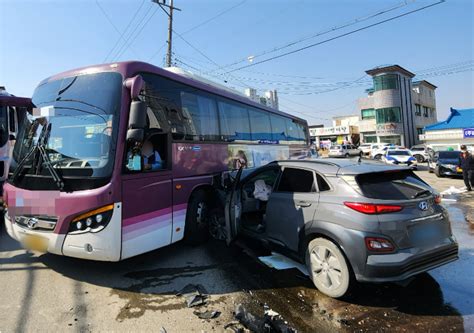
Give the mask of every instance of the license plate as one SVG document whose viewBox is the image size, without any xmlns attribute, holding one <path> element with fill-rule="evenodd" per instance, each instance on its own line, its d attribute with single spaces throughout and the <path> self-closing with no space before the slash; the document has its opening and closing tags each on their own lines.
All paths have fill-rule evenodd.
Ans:
<svg viewBox="0 0 474 333">
<path fill-rule="evenodd" d="M 432 243 L 442 238 L 443 231 L 440 225 L 436 224 L 427 224 L 425 225 L 421 225 L 413 226 L 410 230 L 410 239 L 414 245 L 421 245 L 425 244 Z"/>
<path fill-rule="evenodd" d="M 42 237 L 35 235 L 25 235 L 22 240 L 22 243 L 25 248 L 36 251 L 42 252 L 46 252 L 48 247 L 48 240 Z"/>
</svg>

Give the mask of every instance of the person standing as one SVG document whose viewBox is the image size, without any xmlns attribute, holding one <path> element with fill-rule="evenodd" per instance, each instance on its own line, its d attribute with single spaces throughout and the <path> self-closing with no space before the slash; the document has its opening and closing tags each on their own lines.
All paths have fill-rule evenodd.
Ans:
<svg viewBox="0 0 474 333">
<path fill-rule="evenodd" d="M 472 189 L 474 186 L 474 157 L 467 150 L 467 149 L 466 145 L 461 145 L 461 152 L 459 158 L 459 167 L 461 167 L 463 172 L 463 176 L 464 182 L 468 191 L 472 191 Z"/>
</svg>

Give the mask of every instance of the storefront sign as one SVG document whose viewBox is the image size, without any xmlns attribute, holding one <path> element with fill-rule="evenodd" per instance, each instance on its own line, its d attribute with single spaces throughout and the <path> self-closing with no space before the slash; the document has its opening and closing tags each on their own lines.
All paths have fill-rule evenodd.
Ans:
<svg viewBox="0 0 474 333">
<path fill-rule="evenodd" d="M 387 123 L 383 124 L 377 124 L 376 127 L 376 134 L 379 135 L 393 135 L 402 134 L 403 132 L 402 124 L 398 123 Z"/>
<path fill-rule="evenodd" d="M 331 136 L 333 135 L 338 136 L 336 135 L 350 134 L 350 127 L 348 126 L 336 126 L 334 127 L 329 127 L 315 128 L 309 129 L 310 133 L 310 136 L 314 137 L 317 136 Z"/>
<path fill-rule="evenodd" d="M 463 129 L 463 137 L 466 138 L 474 138 L 474 128 L 467 128 Z"/>
</svg>

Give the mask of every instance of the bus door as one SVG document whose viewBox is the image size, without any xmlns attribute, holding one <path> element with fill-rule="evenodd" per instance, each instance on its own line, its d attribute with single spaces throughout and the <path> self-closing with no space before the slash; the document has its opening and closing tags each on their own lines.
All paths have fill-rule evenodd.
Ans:
<svg viewBox="0 0 474 333">
<path fill-rule="evenodd" d="M 172 218 L 173 214 L 172 191 L 172 182 L 170 144 L 170 135 L 157 131 L 148 132 L 139 150 L 134 151 L 139 157 L 134 165 L 129 152 L 126 159 L 128 174 L 123 176 L 122 191 L 123 204 L 122 211 L 123 220 L 122 237 L 122 259 L 153 250 L 171 244 L 173 222 Z"/>
</svg>

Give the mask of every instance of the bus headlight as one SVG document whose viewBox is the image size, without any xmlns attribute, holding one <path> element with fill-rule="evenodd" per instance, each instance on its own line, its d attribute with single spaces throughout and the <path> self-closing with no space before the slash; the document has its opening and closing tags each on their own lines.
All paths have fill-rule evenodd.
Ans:
<svg viewBox="0 0 474 333">
<path fill-rule="evenodd" d="M 69 227 L 69 233 L 75 234 L 77 233 L 94 232 L 98 232 L 105 228 L 109 222 L 112 216 L 114 205 L 110 204 L 79 215 L 72 220 Z"/>
</svg>

